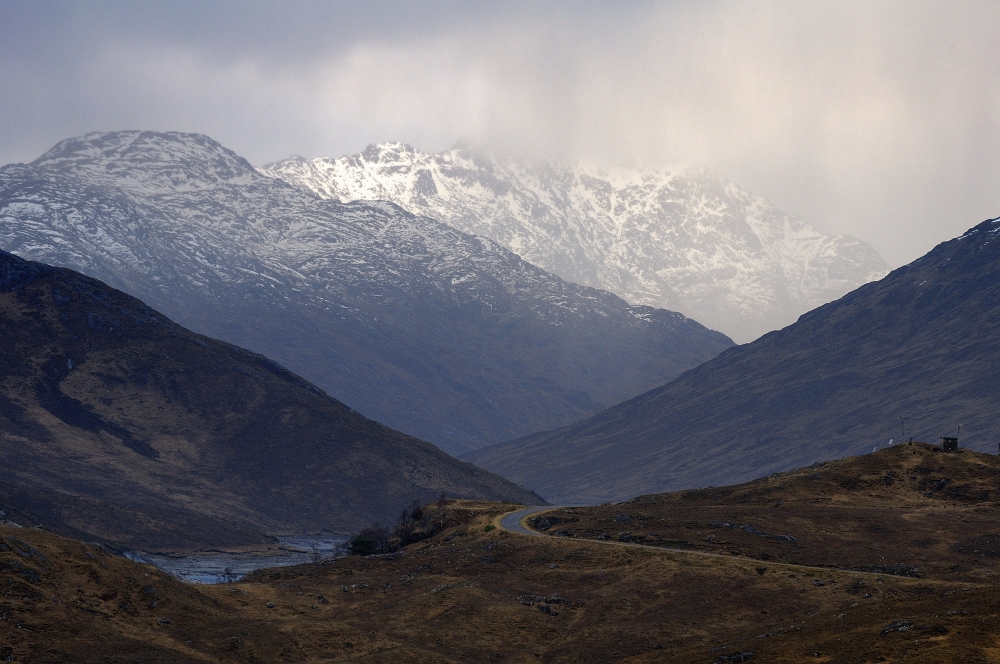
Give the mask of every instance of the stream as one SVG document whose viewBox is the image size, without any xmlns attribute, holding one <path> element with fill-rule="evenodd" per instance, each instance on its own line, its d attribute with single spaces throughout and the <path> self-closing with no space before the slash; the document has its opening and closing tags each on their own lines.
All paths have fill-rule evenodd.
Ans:
<svg viewBox="0 0 1000 664">
<path fill-rule="evenodd" d="M 213 584 L 237 581 L 245 575 L 257 569 L 297 565 L 343 555 L 342 550 L 348 536 L 316 536 L 300 535 L 277 537 L 278 547 L 265 551 L 231 553 L 223 552 L 200 552 L 192 554 L 174 556 L 125 552 L 125 556 L 134 561 L 151 564 L 182 581 L 192 583 Z"/>
</svg>

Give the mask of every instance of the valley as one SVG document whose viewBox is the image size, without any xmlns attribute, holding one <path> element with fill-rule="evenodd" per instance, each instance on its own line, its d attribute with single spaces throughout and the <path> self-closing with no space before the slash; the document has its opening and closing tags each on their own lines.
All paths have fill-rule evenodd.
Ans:
<svg viewBox="0 0 1000 664">
<path fill-rule="evenodd" d="M 365 2 L 0 0 L 0 585 L 0 662 L 56 664 L 804 664 L 1000 664 L 1000 56 L 1000 3 L 716 2 Z"/>
<path fill-rule="evenodd" d="M 8 661 L 205 661 L 628 662 L 1000 661 L 995 595 L 1000 562 L 998 457 L 982 454 L 996 434 L 989 417 L 997 339 L 990 321 L 995 309 L 996 220 L 989 220 L 909 265 L 743 347 L 669 310 L 630 306 L 611 295 L 560 281 L 482 239 L 431 229 L 480 251 L 492 273 L 460 306 L 511 307 L 483 324 L 529 317 L 528 328 L 556 335 L 539 344 L 502 325 L 491 332 L 546 358 L 558 347 L 573 370 L 596 375 L 600 366 L 645 366 L 647 379 L 665 372 L 646 361 L 651 354 L 688 369 L 671 381 L 571 425 L 464 452 L 484 469 L 372 420 L 261 354 L 185 329 L 145 303 L 90 276 L 0 252 L 0 419 L 0 570 L 2 651 Z M 383 204 L 344 205 L 315 198 L 261 175 L 206 137 L 125 134 L 71 140 L 44 159 L 46 212 L 40 214 L 23 178 L 8 191 L 4 229 L 40 231 L 63 206 L 52 197 L 65 167 L 79 188 L 78 212 L 95 190 L 82 187 L 78 173 L 105 164 L 97 180 L 133 201 L 198 201 L 192 190 L 247 196 L 262 188 L 321 215 L 327 233 L 333 211 L 359 221 L 434 225 Z M 899 412 L 913 413 L 902 424 L 926 439 L 952 419 L 964 422 L 963 448 L 948 454 L 927 443 L 888 444 Z M 410 271 L 392 306 L 441 313 L 439 300 L 411 288 L 430 272 Z M 182 270 L 183 291 L 239 303 L 228 276 L 206 290 L 194 271 Z M 382 554 L 341 556 L 339 545 L 359 531 L 381 537 Z M 264 290 L 255 309 L 280 322 L 293 300 Z M 218 318 L 283 338 L 236 308 Z M 415 357 L 435 358 L 437 345 L 410 337 Z M 486 283 L 510 267 L 521 275 L 499 291 Z M 263 216 L 261 243 L 281 243 L 271 217 Z M 109 215 L 133 232 L 148 214 Z M 552 404 L 506 384 L 540 412 Z M 551 365 L 526 363 L 534 372 L 551 377 Z M 400 384 L 419 404 L 433 397 Z M 541 296 L 522 310 L 524 290 Z M 366 305 L 387 290 L 357 295 Z M 437 427 L 448 417 L 427 407 Z M 312 302 L 334 302 L 318 289 Z M 127 144 L 125 157 L 105 158 Z"/>
<path fill-rule="evenodd" d="M 136 297 L 190 330 L 263 354 L 367 417 L 453 454 L 572 423 L 667 381 L 733 345 L 729 338 L 675 311 L 629 304 L 611 293 L 568 282 L 528 262 L 489 239 L 464 233 L 436 219 L 415 215 L 385 200 L 338 203 L 259 172 L 245 159 L 205 135 L 128 131 L 91 134 L 63 141 L 31 163 L 0 166 L 0 249 L 27 259 L 74 269 Z"/>
</svg>

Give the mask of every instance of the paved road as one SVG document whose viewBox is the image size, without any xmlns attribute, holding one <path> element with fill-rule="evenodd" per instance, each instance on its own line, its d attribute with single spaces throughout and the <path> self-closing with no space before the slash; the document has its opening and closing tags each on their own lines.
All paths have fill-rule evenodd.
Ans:
<svg viewBox="0 0 1000 664">
<path fill-rule="evenodd" d="M 723 554 L 704 551 L 662 547 L 626 542 L 621 542 L 610 540 L 600 540 L 584 539 L 585 542 L 603 545 L 651 550 L 660 552 L 716 558 L 721 558 L 753 564 L 759 566 L 808 569 L 833 573 L 844 573 L 854 576 L 885 576 L 883 572 L 864 572 L 853 570 L 771 561 L 766 561 L 729 554 Z M 519 510 L 502 515 L 499 520 L 499 526 L 504 530 L 523 535 L 549 537 L 550 535 L 524 527 L 520 522 L 527 517 L 539 513 L 559 509 L 563 506 L 536 506 Z"/>
<path fill-rule="evenodd" d="M 523 535 L 540 536 L 544 536 L 544 534 L 524 527 L 520 522 L 526 517 L 541 512 L 552 510 L 561 508 L 558 506 L 535 506 L 506 514 L 501 517 L 500 523 L 500 527 L 505 530 Z"/>
</svg>

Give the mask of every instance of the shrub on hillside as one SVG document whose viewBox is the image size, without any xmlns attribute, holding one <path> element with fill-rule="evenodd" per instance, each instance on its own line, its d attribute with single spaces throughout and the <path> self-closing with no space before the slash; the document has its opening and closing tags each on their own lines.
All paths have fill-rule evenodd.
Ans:
<svg viewBox="0 0 1000 664">
<path fill-rule="evenodd" d="M 392 548 L 390 544 L 391 537 L 391 533 L 387 528 L 376 523 L 372 526 L 365 528 L 354 536 L 350 541 L 349 550 L 352 555 L 368 555 L 386 553 L 391 552 Z"/>
<path fill-rule="evenodd" d="M 459 523 L 448 512 L 447 507 L 450 501 L 442 494 L 441 498 L 434 503 L 423 506 L 415 499 L 410 507 L 402 510 L 396 524 L 392 530 L 378 524 L 365 528 L 351 538 L 348 549 L 352 555 L 367 555 L 391 553 L 403 547 L 436 535 L 445 528 Z"/>
</svg>

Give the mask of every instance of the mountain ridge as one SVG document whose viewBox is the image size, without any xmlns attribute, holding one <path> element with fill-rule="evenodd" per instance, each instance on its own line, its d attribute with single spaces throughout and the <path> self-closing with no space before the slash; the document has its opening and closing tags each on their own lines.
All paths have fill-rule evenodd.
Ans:
<svg viewBox="0 0 1000 664">
<path fill-rule="evenodd" d="M 796 323 L 743 346 L 735 347 L 672 381 L 579 423 L 473 452 L 464 457 L 533 488 L 552 502 L 612 502 L 640 494 L 733 483 L 812 463 L 867 452 L 903 435 L 925 441 L 956 434 L 961 423 L 963 444 L 981 451 L 995 452 L 1000 428 L 990 415 L 1000 400 L 1000 339 L 995 323 L 1000 312 L 1000 219 L 986 220 L 960 237 L 938 245 L 925 256 L 800 317 Z"/>
<path fill-rule="evenodd" d="M 134 295 L 191 329 L 265 354 L 371 418 L 455 452 L 572 422 L 645 390 L 716 354 L 733 343 L 726 337 L 674 312 L 627 304 L 614 295 L 564 281 L 527 262 L 487 238 L 468 235 L 432 219 L 412 214 L 387 201 L 339 204 L 257 172 L 247 161 L 206 136 L 179 133 L 111 132 L 65 140 L 34 162 L 0 167 L 0 247 L 24 257 L 80 270 Z"/>
<path fill-rule="evenodd" d="M 403 143 L 374 144 L 352 157 L 305 159 L 298 156 L 266 165 L 260 170 L 327 198 L 341 200 L 390 200 L 415 213 L 436 217 L 463 231 L 488 237 L 528 260 L 568 280 L 614 292 L 626 301 L 677 310 L 743 343 L 792 322 L 801 314 L 887 272 L 884 262 L 869 245 L 849 236 L 828 236 L 702 168 L 676 168 L 668 170 L 619 169 L 613 172 L 587 166 L 564 166 L 547 162 L 531 165 L 493 158 L 462 145 L 442 153 L 423 153 Z"/>
</svg>

